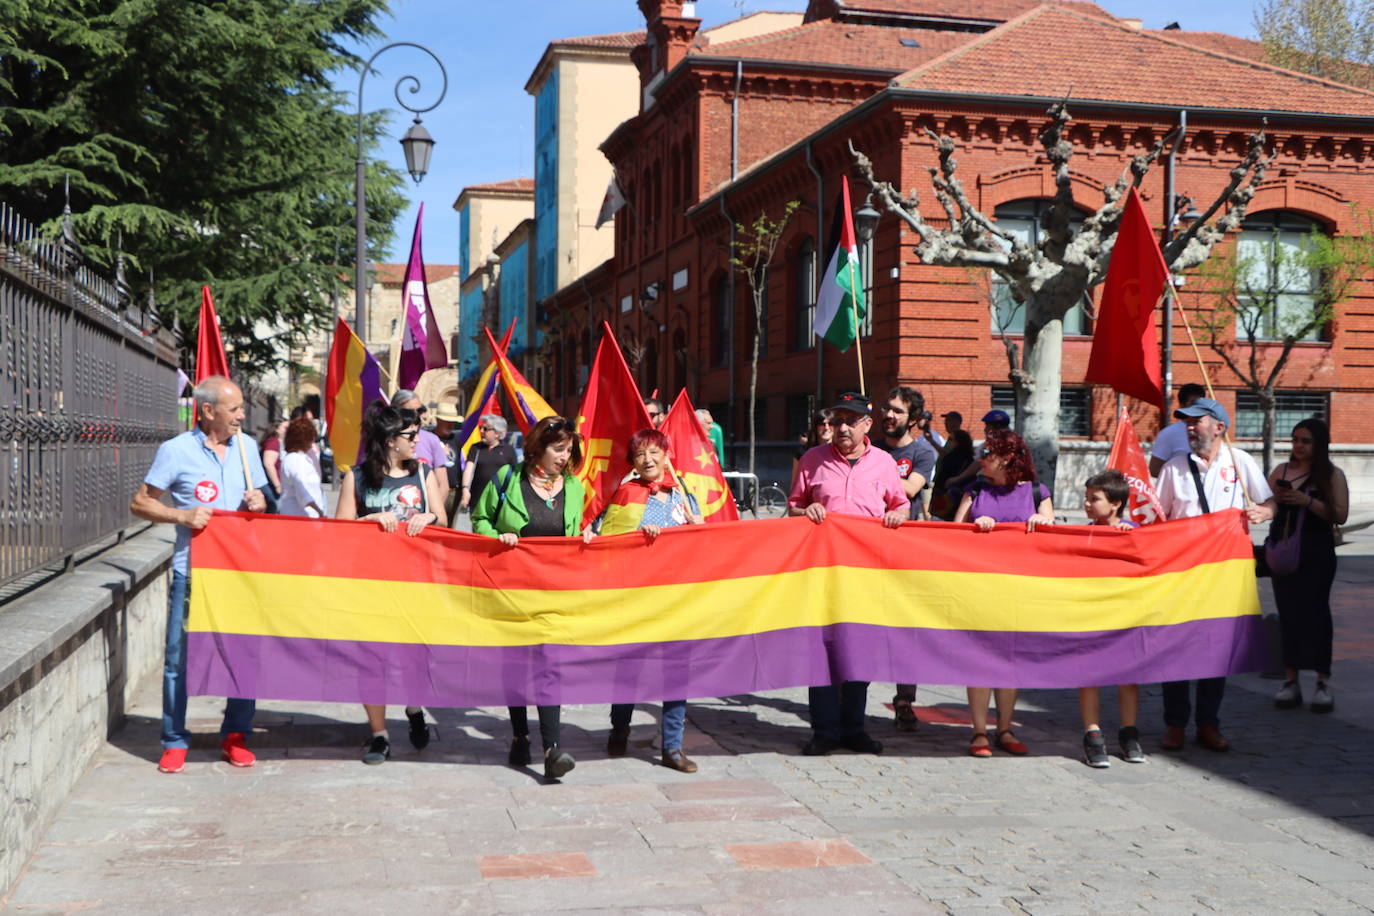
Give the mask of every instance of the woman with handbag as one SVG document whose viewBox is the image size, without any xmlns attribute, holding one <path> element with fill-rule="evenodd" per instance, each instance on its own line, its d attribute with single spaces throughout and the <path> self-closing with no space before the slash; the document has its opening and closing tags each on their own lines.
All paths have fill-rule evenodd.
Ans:
<svg viewBox="0 0 1374 916">
<path fill-rule="evenodd" d="M 1330 431 L 1324 421 L 1312 417 L 1298 423 L 1293 430 L 1291 459 L 1273 469 L 1269 480 L 1279 507 L 1264 546 L 1280 621 L 1286 680 L 1274 698 L 1278 708 L 1294 708 L 1303 703 L 1298 670 L 1314 670 L 1318 677 L 1310 708 L 1314 712 L 1331 712 L 1335 706 L 1330 686 L 1333 633 L 1330 596 L 1336 568 L 1334 528 L 1346 522 L 1349 500 L 1347 477 L 1329 459 Z"/>
</svg>

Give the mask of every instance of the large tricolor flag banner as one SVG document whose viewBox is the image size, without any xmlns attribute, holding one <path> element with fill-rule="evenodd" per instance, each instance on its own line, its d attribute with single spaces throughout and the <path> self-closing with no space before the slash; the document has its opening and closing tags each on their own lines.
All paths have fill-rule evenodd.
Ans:
<svg viewBox="0 0 1374 916">
<path fill-rule="evenodd" d="M 447 354 L 442 334 L 430 303 L 425 275 L 421 242 L 423 211 L 423 201 L 419 207 L 404 282 L 405 321 L 397 375 L 397 386 L 403 389 L 413 389 L 425 371 L 447 366 Z"/>
<path fill-rule="evenodd" d="M 1020 523 L 977 534 L 972 525 L 909 523 L 890 531 L 875 520 L 830 514 L 822 525 L 800 518 L 668 528 L 650 545 L 640 533 L 598 538 L 527 538 L 511 549 L 482 536 L 431 527 L 415 538 L 370 523 L 221 512 L 193 536 L 188 681 L 191 694 L 271 699 L 454 707 L 655 701 L 668 697 L 713 697 L 848 680 L 1057 688 L 1180 680 L 1258 670 L 1267 660 L 1251 545 L 1243 513 L 1234 510 L 1122 532 L 1106 527 L 1057 526 L 1028 535 Z"/>
<path fill-rule="evenodd" d="M 642 397 L 609 325 L 603 322 L 603 330 L 577 419 L 577 429 L 584 439 L 582 466 L 575 472 L 585 485 L 586 501 L 583 518 L 590 520 L 597 518 L 621 481 L 632 469 L 625 453 L 630 438 L 634 433 L 653 426 Z"/>
<path fill-rule="evenodd" d="M 669 437 L 674 451 L 673 466 L 678 477 L 697 502 L 704 520 L 710 522 L 739 520 L 738 510 L 724 476 L 708 434 L 696 414 L 687 392 L 682 389 L 664 419 L 661 429 Z"/>
<path fill-rule="evenodd" d="M 1131 188 L 1124 206 L 1093 331 L 1093 341 L 1085 380 L 1110 385 L 1122 393 L 1160 407 L 1165 406 L 1159 344 L 1154 314 L 1168 277 L 1168 268 L 1137 191 Z"/>
<path fill-rule="evenodd" d="M 202 301 L 199 314 L 196 363 L 195 368 L 195 383 L 198 384 L 206 378 L 217 375 L 229 377 L 229 370 L 220 332 L 218 319 L 209 286 L 202 286 Z"/>
<path fill-rule="evenodd" d="M 383 397 L 380 381 L 380 366 L 348 324 L 340 317 L 336 323 L 336 328 L 328 360 L 325 399 L 326 420 L 336 468 L 342 473 L 346 472 L 361 459 L 363 417 L 369 404 Z"/>
<path fill-rule="evenodd" d="M 842 196 L 839 211 L 839 238 L 822 279 L 816 303 L 814 333 L 843 351 L 847 351 L 857 337 L 858 323 L 866 314 L 859 255 L 854 229 L 848 182 L 845 176 L 842 180 Z"/>
<path fill-rule="evenodd" d="M 505 347 L 496 342 L 488 328 L 483 329 L 493 353 L 493 361 L 497 366 L 503 388 L 508 398 L 516 421 L 522 433 L 528 434 L 531 428 L 542 418 L 556 415 L 556 411 L 537 393 L 506 355 Z"/>
<path fill-rule="evenodd" d="M 1114 440 L 1106 467 L 1122 472 L 1130 486 L 1130 496 L 1126 515 L 1138 524 L 1147 525 L 1163 519 L 1163 511 L 1152 482 L 1148 464 L 1127 411 L 1122 407 Z"/>
</svg>

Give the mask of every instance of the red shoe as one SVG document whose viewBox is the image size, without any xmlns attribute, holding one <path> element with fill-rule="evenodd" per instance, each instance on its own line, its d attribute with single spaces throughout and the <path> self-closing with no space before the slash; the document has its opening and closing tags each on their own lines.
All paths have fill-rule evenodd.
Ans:
<svg viewBox="0 0 1374 916">
<path fill-rule="evenodd" d="M 254 765 L 257 757 L 245 746 L 245 735 L 241 733 L 230 733 L 225 738 L 222 744 L 222 759 L 235 767 L 250 767 Z"/>
<path fill-rule="evenodd" d="M 998 733 L 996 743 L 999 748 L 1008 753 L 1019 756 L 1028 754 L 1028 747 L 1017 739 L 1010 729 L 1003 730 Z"/>
<path fill-rule="evenodd" d="M 187 748 L 165 748 L 158 765 L 159 772 L 171 774 L 181 773 L 184 769 L 187 752 Z"/>
<path fill-rule="evenodd" d="M 971 740 L 968 752 L 971 756 L 978 758 L 991 758 L 992 752 L 988 736 L 986 732 L 975 732 Z M 980 744 L 976 743 L 980 737 L 984 742 Z"/>
</svg>

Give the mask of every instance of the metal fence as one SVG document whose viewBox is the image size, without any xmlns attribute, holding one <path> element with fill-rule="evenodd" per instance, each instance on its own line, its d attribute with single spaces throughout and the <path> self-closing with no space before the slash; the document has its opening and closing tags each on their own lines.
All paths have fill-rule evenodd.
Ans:
<svg viewBox="0 0 1374 916">
<path fill-rule="evenodd" d="M 0 202 L 0 588 L 43 567 L 69 563 L 77 553 L 134 522 L 127 507 L 160 442 L 177 433 L 176 360 L 168 338 L 148 334 L 143 313 L 122 304 L 114 283 L 81 266 L 74 266 L 62 246 L 41 239 L 35 227 Z"/>
</svg>

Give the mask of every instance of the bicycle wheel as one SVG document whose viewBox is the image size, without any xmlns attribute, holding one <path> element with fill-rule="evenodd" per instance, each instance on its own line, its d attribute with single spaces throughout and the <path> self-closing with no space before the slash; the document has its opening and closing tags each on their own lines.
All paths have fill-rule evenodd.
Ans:
<svg viewBox="0 0 1374 916">
<path fill-rule="evenodd" d="M 786 513 L 787 497 L 780 487 L 773 485 L 761 487 L 758 498 L 757 518 L 777 518 L 782 516 Z"/>
</svg>

